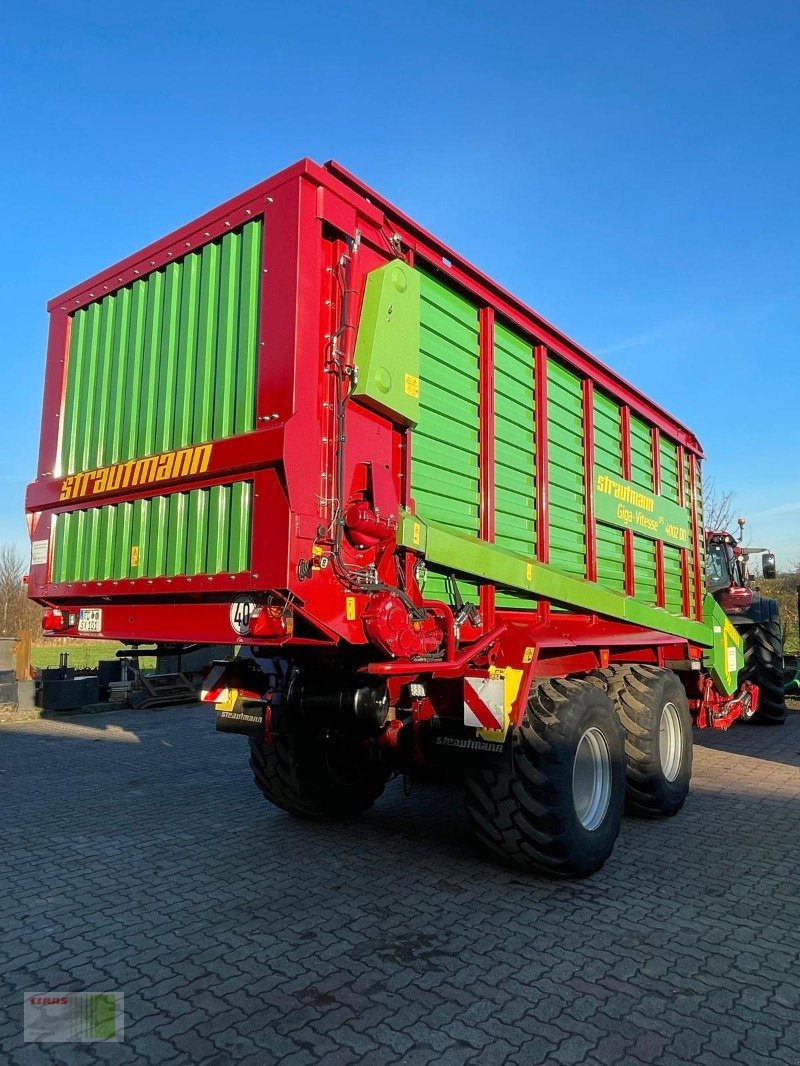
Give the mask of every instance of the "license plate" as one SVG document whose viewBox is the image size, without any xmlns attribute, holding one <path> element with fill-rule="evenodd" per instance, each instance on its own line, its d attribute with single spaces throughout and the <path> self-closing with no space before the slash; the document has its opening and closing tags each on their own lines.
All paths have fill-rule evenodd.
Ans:
<svg viewBox="0 0 800 1066">
<path fill-rule="evenodd" d="M 78 621 L 78 631 L 82 633 L 100 633 L 102 630 L 102 609 L 80 609 Z"/>
</svg>

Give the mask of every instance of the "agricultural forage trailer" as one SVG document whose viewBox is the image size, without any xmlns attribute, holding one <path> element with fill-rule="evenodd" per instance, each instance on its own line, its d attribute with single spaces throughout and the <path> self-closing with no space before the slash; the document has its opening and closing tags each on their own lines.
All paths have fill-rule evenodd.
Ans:
<svg viewBox="0 0 800 1066">
<path fill-rule="evenodd" d="M 52 301 L 38 475 L 26 495 L 32 542 L 29 593 L 46 607 L 45 628 L 63 635 L 152 643 L 161 650 L 206 644 L 235 644 L 238 655 L 211 668 L 203 689 L 223 730 L 248 733 L 255 782 L 270 802 L 310 818 L 356 815 L 374 803 L 392 774 L 432 765 L 463 770 L 469 816 L 480 840 L 501 860 L 558 875 L 582 876 L 599 869 L 612 850 L 624 808 L 649 816 L 675 815 L 684 802 L 691 774 L 692 726 L 722 728 L 758 712 L 758 687 L 744 679 L 741 635 L 706 588 L 699 443 L 676 419 L 338 165 L 302 161 Z"/>
</svg>

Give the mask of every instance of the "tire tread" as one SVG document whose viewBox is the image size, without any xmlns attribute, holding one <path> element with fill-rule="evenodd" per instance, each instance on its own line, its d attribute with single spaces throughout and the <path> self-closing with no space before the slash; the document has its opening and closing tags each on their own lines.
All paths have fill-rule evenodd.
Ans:
<svg viewBox="0 0 800 1066">
<path fill-rule="evenodd" d="M 739 675 L 739 682 L 747 680 L 758 686 L 759 692 L 758 709 L 748 721 L 754 724 L 769 725 L 780 725 L 785 722 L 787 715 L 784 690 L 782 633 L 780 623 L 777 619 L 747 625 L 743 632 L 744 667 Z"/>
<path fill-rule="evenodd" d="M 595 872 L 604 864 L 610 850 L 604 854 L 581 853 L 576 846 L 566 811 L 572 800 L 571 788 L 565 788 L 565 753 L 569 744 L 569 707 L 575 699 L 579 700 L 587 687 L 584 682 L 561 678 L 542 680 L 534 685 L 523 722 L 510 739 L 509 766 L 501 770 L 476 771 L 468 775 L 465 794 L 466 807 L 476 836 L 490 852 L 505 863 L 559 877 L 583 877 Z M 615 766 L 612 755 L 612 795 L 610 803 L 611 848 L 618 832 L 622 808 L 622 766 Z"/>
<path fill-rule="evenodd" d="M 369 809 L 384 791 L 388 775 L 374 764 L 369 764 L 349 782 L 338 781 L 327 770 L 322 755 L 321 740 L 312 733 L 288 730 L 268 741 L 251 738 L 249 762 L 256 786 L 270 803 L 292 814 L 309 819 L 344 818 L 353 817 Z M 359 755 L 354 749 L 354 762 Z"/>
<path fill-rule="evenodd" d="M 614 703 L 625 734 L 626 774 L 626 806 L 628 813 L 645 817 L 669 817 L 677 813 L 683 805 L 688 791 L 691 768 L 691 721 L 683 689 L 676 675 L 659 667 L 643 664 L 629 664 L 594 672 L 586 680 L 605 688 Z M 678 707 L 684 730 L 684 741 L 688 746 L 688 774 L 685 767 L 678 786 L 665 788 L 658 746 L 658 728 L 664 700 L 662 694 L 664 685 L 672 685 L 675 690 L 673 703 Z"/>
</svg>

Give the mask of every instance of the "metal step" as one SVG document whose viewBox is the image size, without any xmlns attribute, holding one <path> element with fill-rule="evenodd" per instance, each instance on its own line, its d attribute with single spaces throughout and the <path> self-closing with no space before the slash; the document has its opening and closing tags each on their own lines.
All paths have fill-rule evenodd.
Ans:
<svg viewBox="0 0 800 1066">
<path fill-rule="evenodd" d="M 128 701 L 131 707 L 139 709 L 177 704 L 193 703 L 198 700 L 197 690 L 191 685 L 183 673 L 167 673 L 163 674 L 139 675 L 140 687 L 128 693 Z"/>
</svg>

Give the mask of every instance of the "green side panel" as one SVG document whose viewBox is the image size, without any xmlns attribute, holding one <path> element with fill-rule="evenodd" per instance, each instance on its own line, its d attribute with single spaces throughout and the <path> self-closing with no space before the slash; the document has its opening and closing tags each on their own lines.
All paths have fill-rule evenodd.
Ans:
<svg viewBox="0 0 800 1066">
<path fill-rule="evenodd" d="M 653 492 L 653 464 L 651 435 L 649 427 L 633 414 L 630 421 L 631 457 L 631 482 L 649 492 Z"/>
<path fill-rule="evenodd" d="M 57 516 L 53 537 L 52 578 L 55 583 L 80 581 L 228 573 L 238 573 L 250 569 L 251 481 L 138 499 L 128 502 L 65 512 Z"/>
<path fill-rule="evenodd" d="M 354 359 L 358 374 L 354 395 L 368 404 L 406 424 L 414 425 L 419 421 L 420 274 L 398 259 L 370 272 L 367 279 L 360 317 Z"/>
<path fill-rule="evenodd" d="M 447 528 L 477 536 L 479 529 L 479 325 L 477 307 L 433 276 L 420 272 L 419 420 L 412 434 L 411 489 L 418 515 Z M 425 588 L 425 598 L 448 600 L 445 582 L 440 573 L 429 573 Z M 476 601 L 477 584 L 458 581 L 464 600 Z"/>
<path fill-rule="evenodd" d="M 501 324 L 496 322 L 494 333 L 495 411 L 494 436 L 495 470 L 495 544 L 534 558 L 536 549 L 535 456 L 534 424 L 535 411 L 533 351 L 531 345 Z M 533 598 L 497 591 L 496 606 L 508 608 L 532 608 L 537 604 Z"/>
<path fill-rule="evenodd" d="M 624 538 L 623 531 L 597 522 L 597 561 L 598 583 L 604 587 L 617 591 L 624 591 Z"/>
<path fill-rule="evenodd" d="M 671 611 L 682 612 L 683 607 L 681 565 L 681 556 L 679 547 L 664 545 L 665 606 Z M 663 437 L 660 442 L 660 451 L 662 495 L 676 503 L 679 501 L 679 476 L 676 445 Z M 691 546 L 688 540 L 687 547 Z"/>
<path fill-rule="evenodd" d="M 262 222 L 254 220 L 72 314 L 60 452 L 60 474 L 64 475 L 249 431 L 254 429 Z"/>
<path fill-rule="evenodd" d="M 680 497 L 680 480 L 683 474 L 678 465 L 678 453 L 676 445 L 662 437 L 660 443 L 662 494 L 677 502 Z M 667 561 L 665 550 L 665 572 L 666 604 L 673 604 L 677 601 L 679 610 L 683 610 L 682 581 L 680 566 L 680 553 L 673 552 L 672 557 Z M 695 603 L 693 573 L 693 552 L 690 533 L 687 545 L 689 600 L 689 615 L 695 617 Z M 691 494 L 688 490 L 688 481 L 684 480 L 684 486 L 687 516 L 687 526 L 691 525 Z M 684 467 L 688 473 L 688 461 Z"/>
<path fill-rule="evenodd" d="M 586 571 L 585 532 L 585 492 L 582 388 L 580 378 L 552 357 L 548 360 L 547 383 L 548 439 L 549 552 L 550 565 L 565 573 L 583 577 Z"/>
<path fill-rule="evenodd" d="M 595 442 L 594 466 L 608 470 L 621 478 L 622 472 L 621 431 L 620 406 L 600 391 L 595 389 L 593 406 Z M 607 588 L 620 592 L 624 590 L 624 550 L 622 530 L 597 521 L 596 525 L 597 541 L 597 561 L 598 583 Z"/>
<path fill-rule="evenodd" d="M 738 687 L 738 675 L 744 664 L 741 636 L 711 594 L 706 594 L 703 603 L 703 623 L 711 631 L 713 642 L 704 656 L 704 665 L 709 669 L 718 688 L 726 695 L 733 695 Z"/>
<path fill-rule="evenodd" d="M 667 610 L 677 613 L 682 613 L 682 593 L 680 549 L 664 543 L 665 606 Z"/>
<path fill-rule="evenodd" d="M 631 457 L 631 483 L 651 493 L 654 487 L 653 470 L 652 438 L 650 429 L 638 416 L 632 415 L 630 421 Z M 633 541 L 634 557 L 634 586 L 636 598 L 648 604 L 656 604 L 656 569 L 655 558 L 656 550 L 653 541 L 634 533 Z"/>
<path fill-rule="evenodd" d="M 655 542 L 639 535 L 634 535 L 633 541 L 634 553 L 634 581 L 635 595 L 638 600 L 651 605 L 656 605 L 656 549 Z"/>
<path fill-rule="evenodd" d="M 674 444 L 662 436 L 660 442 L 661 488 L 661 494 L 675 503 L 679 503 L 679 484 L 677 462 L 677 450 Z"/>
<path fill-rule="evenodd" d="M 703 486 L 701 480 L 696 489 L 692 486 L 688 455 L 684 458 L 684 482 L 687 502 L 691 505 L 692 492 L 694 492 L 694 502 L 698 512 L 698 521 L 700 529 L 700 572 L 703 583 L 703 589 L 705 593 L 705 538 L 703 534 Z M 694 590 L 694 551 L 692 547 L 689 551 L 689 596 L 692 614 L 697 613 L 698 605 L 695 601 Z M 699 461 L 696 469 L 701 470 Z"/>
</svg>

